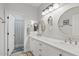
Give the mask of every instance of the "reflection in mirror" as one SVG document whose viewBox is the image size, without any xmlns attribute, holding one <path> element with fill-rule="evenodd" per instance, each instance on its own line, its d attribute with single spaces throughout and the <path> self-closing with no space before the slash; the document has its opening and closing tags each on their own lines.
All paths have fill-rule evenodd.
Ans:
<svg viewBox="0 0 79 59">
<path fill-rule="evenodd" d="M 41 35 L 44 31 L 45 33 L 45 24 L 43 20 L 42 20 L 38 22 L 39 26 L 38 24 L 38 35 Z"/>
<path fill-rule="evenodd" d="M 53 24 L 53 20 L 52 16 L 49 16 L 48 19 L 48 25 L 52 26 Z"/>
<path fill-rule="evenodd" d="M 79 37 L 79 5 L 78 7 L 74 7 L 68 10 L 61 15 L 58 22 L 58 26 L 60 30 L 61 31 L 66 35 L 69 37 Z"/>
<path fill-rule="evenodd" d="M 33 26 L 34 24 L 34 31 L 37 31 L 38 29 L 38 23 L 34 23 Z"/>
<path fill-rule="evenodd" d="M 46 23 L 47 31 L 51 32 L 53 28 L 53 17 L 52 16 L 48 16 L 47 21 L 46 19 Z"/>
</svg>

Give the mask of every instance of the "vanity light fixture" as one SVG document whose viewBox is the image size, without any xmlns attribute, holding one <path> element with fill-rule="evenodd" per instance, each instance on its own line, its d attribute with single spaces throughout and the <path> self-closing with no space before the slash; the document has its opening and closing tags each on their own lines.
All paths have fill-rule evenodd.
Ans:
<svg viewBox="0 0 79 59">
<path fill-rule="evenodd" d="M 49 8 L 46 8 L 46 9 L 42 11 L 42 15 L 47 15 L 45 14 L 49 13 Z"/>
<path fill-rule="evenodd" d="M 53 4 L 53 9 L 55 9 L 59 8 L 59 4 L 55 3 L 57 4 Z"/>
<path fill-rule="evenodd" d="M 49 7 L 49 11 L 52 11 L 53 10 L 53 6 L 51 4 Z"/>
<path fill-rule="evenodd" d="M 42 15 L 45 15 L 45 10 L 43 10 L 42 13 Z"/>
<path fill-rule="evenodd" d="M 49 8 L 46 8 L 45 10 L 45 14 L 49 13 Z"/>
<path fill-rule="evenodd" d="M 42 15 L 45 15 L 45 12 L 42 12 Z"/>
<path fill-rule="evenodd" d="M 55 9 L 59 8 L 59 4 L 55 3 L 56 4 L 53 3 L 50 5 L 42 11 L 42 15 L 45 15 L 51 11 L 55 10 Z"/>
</svg>

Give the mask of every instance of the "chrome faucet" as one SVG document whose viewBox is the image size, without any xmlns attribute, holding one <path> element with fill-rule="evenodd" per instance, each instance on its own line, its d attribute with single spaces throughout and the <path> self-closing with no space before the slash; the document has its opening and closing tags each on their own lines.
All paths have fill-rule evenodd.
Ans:
<svg viewBox="0 0 79 59">
<path fill-rule="evenodd" d="M 67 40 L 65 38 L 64 42 L 66 43 L 69 42 L 69 44 L 73 44 L 73 42 L 74 42 L 74 45 L 78 45 L 78 41 L 71 41 L 73 40 L 70 38 Z"/>
<path fill-rule="evenodd" d="M 66 38 L 65 40 L 65 44 L 67 42 Z"/>
<path fill-rule="evenodd" d="M 72 44 L 72 40 L 73 39 L 69 38 L 69 43 Z"/>
</svg>

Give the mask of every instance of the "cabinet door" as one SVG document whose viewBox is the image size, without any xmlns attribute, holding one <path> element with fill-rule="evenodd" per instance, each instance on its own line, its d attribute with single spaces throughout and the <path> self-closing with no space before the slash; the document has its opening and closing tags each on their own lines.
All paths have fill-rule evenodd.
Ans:
<svg viewBox="0 0 79 59">
<path fill-rule="evenodd" d="M 72 54 L 64 51 L 62 51 L 62 55 L 65 56 L 76 56 Z"/>
<path fill-rule="evenodd" d="M 42 56 L 57 56 L 62 53 L 61 52 L 59 49 L 58 49 L 45 43 L 41 43 L 40 46 L 41 44 L 40 48 L 40 52 Z"/>
<path fill-rule="evenodd" d="M 39 56 L 40 54 L 39 53 L 39 49 L 40 47 L 38 45 L 39 42 L 32 38 L 30 41 L 30 48 L 32 52 L 35 56 Z"/>
</svg>

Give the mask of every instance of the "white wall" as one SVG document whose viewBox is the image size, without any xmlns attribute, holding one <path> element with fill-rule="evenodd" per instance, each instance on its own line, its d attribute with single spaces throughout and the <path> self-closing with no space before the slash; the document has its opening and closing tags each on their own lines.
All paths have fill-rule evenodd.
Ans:
<svg viewBox="0 0 79 59">
<path fill-rule="evenodd" d="M 48 37 L 64 40 L 62 39 L 67 39 L 67 35 L 66 35 L 59 30 L 58 25 L 58 21 L 60 17 L 64 12 L 73 7 L 79 6 L 79 4 L 75 3 L 77 4 L 74 3 L 72 4 L 64 4 L 59 8 L 57 10 L 53 11 L 50 13 L 42 17 L 42 18 L 44 21 L 46 25 L 46 30 L 44 34 L 43 32 L 43 35 Z M 53 23 L 52 30 L 49 31 L 49 28 L 47 24 L 47 18 L 50 16 L 54 17 L 53 18 Z M 41 11 L 41 10 L 40 9 L 40 11 Z"/>
<path fill-rule="evenodd" d="M 36 8 L 31 6 L 27 4 L 21 3 L 12 3 L 10 4 L 5 4 L 6 6 L 7 11 L 16 17 L 18 15 L 22 17 L 24 17 L 25 20 L 37 20 L 37 9 Z"/>
<path fill-rule="evenodd" d="M 3 24 L 1 18 L 0 21 L 0 56 L 4 55 L 4 50 L 5 52 L 4 48 L 5 50 L 5 43 L 4 40 L 5 42 L 4 36 L 4 32 L 5 34 L 4 29 L 4 22 Z M 4 19 L 4 4 L 0 4 L 0 17 Z"/>
</svg>

